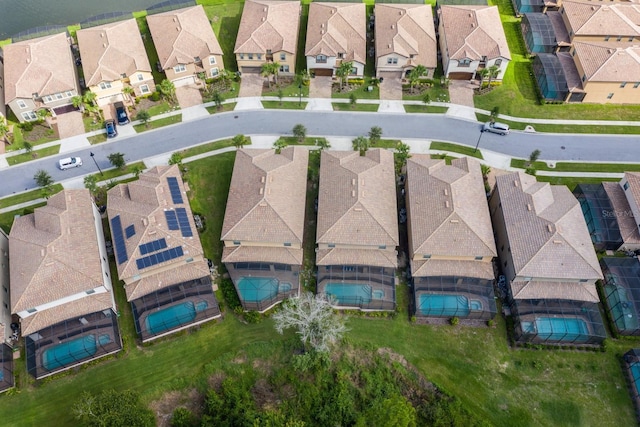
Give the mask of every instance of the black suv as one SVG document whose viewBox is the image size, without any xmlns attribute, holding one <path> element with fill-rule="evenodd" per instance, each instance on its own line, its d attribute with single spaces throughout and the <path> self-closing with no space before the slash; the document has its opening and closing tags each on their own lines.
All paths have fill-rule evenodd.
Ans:
<svg viewBox="0 0 640 427">
<path fill-rule="evenodd" d="M 124 104 L 121 102 L 116 102 L 114 105 L 116 110 L 116 114 L 118 125 L 124 125 L 129 123 L 129 119 Z"/>
</svg>

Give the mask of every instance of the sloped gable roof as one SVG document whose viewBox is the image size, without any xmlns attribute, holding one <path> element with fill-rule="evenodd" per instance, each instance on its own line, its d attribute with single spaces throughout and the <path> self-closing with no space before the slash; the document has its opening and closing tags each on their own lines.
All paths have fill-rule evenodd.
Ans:
<svg viewBox="0 0 640 427">
<path fill-rule="evenodd" d="M 313 56 L 324 55 L 330 57 L 337 57 L 339 53 L 344 53 L 344 61 L 355 61 L 366 64 L 366 9 L 364 3 L 344 3 L 314 2 L 310 4 L 305 51 L 305 56 Z"/>
<path fill-rule="evenodd" d="M 586 76 L 587 81 L 602 82 L 632 82 L 637 81 L 640 74 L 640 47 L 631 45 L 618 43 L 574 42 L 574 47 L 578 60 L 582 67 Z"/>
<path fill-rule="evenodd" d="M 414 54 L 413 65 L 423 65 L 428 68 L 435 68 L 437 64 L 437 45 L 431 5 L 405 4 L 384 4 L 380 3 L 375 6 L 376 23 L 375 28 L 376 58 L 393 53 L 409 58 Z"/>
<path fill-rule="evenodd" d="M 147 16 L 148 25 L 163 69 L 168 69 L 181 64 L 189 64 L 195 62 L 194 57 L 205 58 L 212 55 L 223 55 L 223 52 L 201 4 L 193 7 L 175 10 L 158 14 Z"/>
<path fill-rule="evenodd" d="M 604 4 L 591 1 L 586 2 L 568 1 L 563 1 L 562 6 L 572 31 L 575 35 L 590 36 L 640 36 L 640 5 L 629 3 L 610 3 Z"/>
<path fill-rule="evenodd" d="M 539 182 L 532 176 L 518 172 L 497 177 L 498 190 L 512 257 L 516 275 L 534 278 L 571 279 L 597 280 L 603 277 L 579 203 L 566 187 Z"/>
<path fill-rule="evenodd" d="M 317 243 L 327 243 L 361 245 L 385 245 L 389 247 L 396 247 L 399 241 L 398 232 L 394 166 L 393 153 L 383 149 L 369 149 L 363 157 L 357 151 L 322 151 L 321 158 L 317 238 Z"/>
<path fill-rule="evenodd" d="M 300 1 L 250 0 L 245 2 L 235 46 L 234 53 L 264 53 L 268 50 L 275 52 L 283 51 L 296 54 L 297 46 L 300 12 Z"/>
<path fill-rule="evenodd" d="M 120 80 L 123 74 L 128 76 L 140 71 L 151 72 L 151 68 L 135 18 L 94 27 L 78 30 L 76 34 L 82 60 L 82 65 L 87 86 L 92 86 L 104 81 L 110 82 Z"/>
<path fill-rule="evenodd" d="M 583 301 L 596 303 L 600 301 L 595 285 L 591 283 L 561 282 L 527 281 L 515 281 L 510 284 L 512 294 L 514 299 L 567 299 L 577 301 Z"/>
<path fill-rule="evenodd" d="M 465 59 L 480 60 L 484 56 L 490 59 L 500 57 L 511 59 L 510 53 L 497 6 L 475 6 L 471 5 L 457 6 L 450 6 L 442 5 L 440 9 L 440 18 L 445 34 L 445 38 L 450 59 Z"/>
<path fill-rule="evenodd" d="M 18 98 L 33 98 L 35 92 L 41 96 L 67 91 L 78 90 L 78 85 L 72 53 L 67 33 L 61 33 L 53 35 L 37 38 L 3 46 L 5 70 L 4 78 L 5 94 L 4 103 L 8 104 Z"/>
<path fill-rule="evenodd" d="M 308 159 L 308 150 L 298 147 L 287 147 L 278 154 L 272 149 L 242 149 L 237 151 L 221 236 L 221 240 L 234 240 L 281 244 L 285 242 L 301 244 L 303 239 L 306 192 L 306 182 Z"/>
<path fill-rule="evenodd" d="M 446 256 L 496 256 L 496 252 L 493 234 L 480 166 L 478 162 L 466 157 L 453 160 L 449 166 L 442 160 L 430 159 L 428 155 L 416 154 L 407 161 L 407 180 L 408 220 L 410 224 L 411 238 L 410 257 L 417 253 Z"/>
<path fill-rule="evenodd" d="M 102 274 L 101 260 L 92 200 L 88 190 L 65 190 L 51 197 L 46 205 L 36 209 L 34 213 L 16 218 L 11 229 L 9 244 L 10 248 L 11 308 L 13 314 L 22 311 L 96 288 L 104 285 Z"/>
<path fill-rule="evenodd" d="M 118 185 L 108 191 L 108 215 L 111 226 L 115 217 L 119 217 L 123 230 L 132 226 L 133 234 L 125 236 L 123 245 L 126 250 L 126 255 L 122 254 L 123 262 L 117 262 L 118 275 L 121 280 L 129 279 L 138 276 L 147 276 L 147 279 L 139 280 L 133 285 L 128 285 L 126 289 L 129 301 L 132 295 L 141 295 L 141 291 L 135 291 L 135 286 L 148 282 L 152 284 L 145 289 L 155 290 L 208 275 L 208 269 L 202 259 L 203 251 L 178 167 L 174 166 L 157 166 L 142 174 L 137 181 Z M 137 260 L 147 256 L 142 251 L 142 245 L 164 239 L 166 246 L 163 250 L 181 247 L 184 255 L 160 262 L 150 267 L 138 268 Z M 165 212 L 177 212 L 177 209 L 185 209 L 185 213 L 192 236 L 184 236 L 181 228 L 171 230 Z M 182 201 L 174 201 L 167 178 L 175 178 Z M 122 248 L 116 242 L 114 249 L 117 261 Z M 181 268 L 190 257 L 197 260 L 188 264 L 189 268 Z M 194 273 L 197 269 L 205 270 L 205 274 Z M 196 264 L 200 262 L 204 263 L 204 267 Z M 147 274 L 158 270 L 158 274 Z M 111 236 L 115 236 L 113 229 Z"/>
</svg>

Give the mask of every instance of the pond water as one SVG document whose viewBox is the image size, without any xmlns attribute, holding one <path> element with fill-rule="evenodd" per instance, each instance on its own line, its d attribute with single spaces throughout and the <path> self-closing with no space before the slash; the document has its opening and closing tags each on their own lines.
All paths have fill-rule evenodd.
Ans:
<svg viewBox="0 0 640 427">
<path fill-rule="evenodd" d="M 83 20 L 103 13 L 124 11 L 129 12 L 143 10 L 150 6 L 162 2 L 162 0 L 0 0 L 0 40 L 6 39 L 22 31 L 41 26 L 58 25 L 66 25 L 76 24 Z"/>
</svg>

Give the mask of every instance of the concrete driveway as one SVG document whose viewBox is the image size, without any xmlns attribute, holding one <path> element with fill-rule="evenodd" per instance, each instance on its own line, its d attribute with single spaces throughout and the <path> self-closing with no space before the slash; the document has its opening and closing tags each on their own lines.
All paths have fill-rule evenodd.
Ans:
<svg viewBox="0 0 640 427">
<path fill-rule="evenodd" d="M 450 103 L 454 104 L 463 105 L 469 107 L 474 107 L 473 95 L 473 89 L 477 86 L 470 82 L 466 80 L 451 80 L 449 86 Z"/>
<path fill-rule="evenodd" d="M 380 100 L 402 100 L 402 83 L 401 79 L 402 73 L 400 72 L 381 72 L 379 76 L 383 78 L 383 80 L 380 84 Z"/>
<path fill-rule="evenodd" d="M 239 97 L 259 97 L 262 95 L 262 91 L 265 80 L 265 78 L 258 73 L 242 73 L 241 84 L 239 92 Z"/>
<path fill-rule="evenodd" d="M 63 114 L 57 115 L 57 126 L 60 140 L 62 139 L 78 135 L 85 134 L 85 129 L 83 121 L 82 113 L 78 111 L 72 111 Z"/>
<path fill-rule="evenodd" d="M 197 105 L 202 104 L 202 98 L 201 93 L 198 86 L 191 84 L 178 87 L 176 87 L 176 97 L 181 108 L 183 109 Z"/>
<path fill-rule="evenodd" d="M 317 76 L 314 78 L 310 79 L 309 96 L 311 98 L 331 98 L 332 81 L 332 77 L 326 76 Z"/>
</svg>

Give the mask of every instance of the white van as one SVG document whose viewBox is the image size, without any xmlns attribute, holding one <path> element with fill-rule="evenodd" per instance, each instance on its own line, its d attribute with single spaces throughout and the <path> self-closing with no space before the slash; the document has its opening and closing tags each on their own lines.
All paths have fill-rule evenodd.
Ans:
<svg viewBox="0 0 640 427">
<path fill-rule="evenodd" d="M 503 123 L 495 122 L 488 122 L 483 125 L 482 132 L 489 132 L 496 133 L 501 135 L 505 135 L 509 134 L 510 128 L 509 130 L 509 125 Z"/>
<path fill-rule="evenodd" d="M 68 157 L 70 158 L 65 158 L 61 159 L 58 163 L 59 169 L 64 170 L 75 167 L 79 167 L 82 166 L 82 161 L 80 157 Z"/>
</svg>

